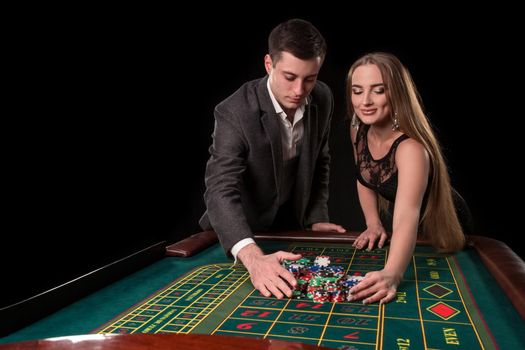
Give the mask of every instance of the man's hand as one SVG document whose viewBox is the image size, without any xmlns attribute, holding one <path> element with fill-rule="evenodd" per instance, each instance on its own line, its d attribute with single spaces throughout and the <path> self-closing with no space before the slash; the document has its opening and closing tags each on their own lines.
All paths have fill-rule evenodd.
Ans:
<svg viewBox="0 0 525 350">
<path fill-rule="evenodd" d="M 319 222 L 321 223 L 316 223 L 312 225 L 312 231 L 333 231 L 341 233 L 347 232 L 346 231 L 342 226 L 335 224 L 327 222 Z"/>
<path fill-rule="evenodd" d="M 283 268 L 281 264 L 285 260 L 296 260 L 301 258 L 301 254 L 296 254 L 280 251 L 265 256 L 261 249 L 255 244 L 249 244 L 243 248 L 238 252 L 237 256 L 247 269 L 250 274 L 252 284 L 262 294 L 267 297 L 273 295 L 281 300 L 284 296 L 292 297 L 292 290 L 297 283 L 292 273 Z"/>
</svg>

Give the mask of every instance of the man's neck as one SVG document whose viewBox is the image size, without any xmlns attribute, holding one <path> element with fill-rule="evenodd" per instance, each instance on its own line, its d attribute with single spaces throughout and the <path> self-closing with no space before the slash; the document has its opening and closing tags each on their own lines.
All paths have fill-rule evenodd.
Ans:
<svg viewBox="0 0 525 350">
<path fill-rule="evenodd" d="M 296 109 L 284 109 L 283 107 L 283 110 L 286 115 L 288 120 L 292 123 L 293 123 L 295 117 Z"/>
</svg>

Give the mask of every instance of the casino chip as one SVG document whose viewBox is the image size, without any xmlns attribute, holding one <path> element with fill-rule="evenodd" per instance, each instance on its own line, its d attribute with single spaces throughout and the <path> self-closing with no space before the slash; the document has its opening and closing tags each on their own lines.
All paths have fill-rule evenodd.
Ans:
<svg viewBox="0 0 525 350">
<path fill-rule="evenodd" d="M 317 256 L 315 260 L 315 265 L 326 267 L 330 264 L 330 258 L 327 256 Z"/>
<path fill-rule="evenodd" d="M 283 261 L 283 267 L 292 273 L 298 282 L 292 294 L 292 298 L 297 299 L 309 299 L 315 302 L 323 303 L 326 302 L 338 302 L 347 301 L 349 294 L 349 289 L 365 278 L 361 276 L 345 275 L 343 267 L 335 265 L 330 265 L 330 256 L 317 256 L 312 264 L 311 260 L 307 258 L 303 258 L 296 261 L 287 260 Z"/>
</svg>

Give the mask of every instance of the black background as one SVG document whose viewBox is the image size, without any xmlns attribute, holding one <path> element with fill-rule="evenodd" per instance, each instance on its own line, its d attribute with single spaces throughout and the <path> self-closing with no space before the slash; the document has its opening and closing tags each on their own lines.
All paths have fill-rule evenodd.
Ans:
<svg viewBox="0 0 525 350">
<path fill-rule="evenodd" d="M 32 31 L 17 45 L 22 51 L 13 50 L 14 76 L 8 97 L 13 107 L 6 117 L 4 164 L 3 277 L 2 305 L 39 292 L 99 267 L 161 240 L 173 242 L 199 231 L 197 221 L 203 211 L 203 176 L 213 124 L 213 107 L 246 81 L 264 76 L 263 60 L 268 32 L 280 21 L 297 16 L 312 21 L 325 36 L 329 51 L 319 77 L 333 88 L 336 106 L 330 143 L 332 156 L 330 206 L 331 220 L 351 230 L 361 230 L 364 226 L 355 191 L 355 180 L 344 98 L 346 72 L 354 59 L 369 51 L 388 51 L 397 55 L 410 70 L 447 156 L 453 185 L 466 197 L 475 218 L 476 233 L 504 241 L 523 257 L 523 249 L 518 243 L 520 217 L 516 206 L 511 204 L 512 194 L 517 194 L 521 177 L 517 174 L 519 141 L 515 121 L 522 109 L 513 96 L 518 71 L 512 58 L 517 34 L 506 14 L 491 10 L 462 13 L 448 9 L 411 9 L 420 15 L 400 15 L 372 8 L 317 8 L 297 10 L 274 8 L 266 10 L 249 4 L 234 11 L 258 11 L 257 15 L 235 14 L 231 8 L 209 9 L 203 12 L 171 13 L 164 9 L 119 11 L 87 18 L 73 15 L 57 23 L 48 23 L 40 30 Z M 493 26 L 496 17 L 504 25 Z"/>
</svg>

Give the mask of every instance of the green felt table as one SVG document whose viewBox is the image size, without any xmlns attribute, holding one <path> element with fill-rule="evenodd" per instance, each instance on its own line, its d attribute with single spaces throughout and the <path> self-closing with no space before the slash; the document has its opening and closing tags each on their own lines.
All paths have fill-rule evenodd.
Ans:
<svg viewBox="0 0 525 350">
<path fill-rule="evenodd" d="M 525 323 L 512 299 L 512 292 L 505 292 L 480 257 L 479 249 L 472 247 L 453 255 L 436 254 L 429 246 L 418 245 L 394 301 L 386 305 L 364 305 L 358 302 L 316 303 L 306 299 L 280 299 L 263 297 L 251 285 L 248 273 L 241 265 L 234 265 L 225 256 L 219 245 L 216 243 L 191 257 L 166 257 L 92 294 L 29 326 L 0 339 L 0 343 L 6 343 L 83 334 L 128 334 L 132 333 L 181 334 L 195 333 L 247 337 L 246 344 L 250 342 L 250 337 L 282 340 L 345 349 L 510 349 L 525 348 Z M 298 252 L 311 259 L 320 254 L 331 256 L 331 264 L 343 266 L 348 274 L 362 274 L 382 267 L 388 255 L 388 247 L 368 252 L 355 250 L 348 241 L 270 240 L 263 236 L 259 242 L 266 252 L 281 250 Z"/>
</svg>

